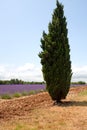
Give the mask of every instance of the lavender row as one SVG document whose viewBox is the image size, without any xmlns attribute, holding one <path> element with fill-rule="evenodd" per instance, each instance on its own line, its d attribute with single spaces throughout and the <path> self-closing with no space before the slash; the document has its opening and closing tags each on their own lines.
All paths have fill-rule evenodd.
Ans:
<svg viewBox="0 0 87 130">
<path fill-rule="evenodd" d="M 21 93 L 24 92 L 29 92 L 33 90 L 35 91 L 39 90 L 43 90 L 47 87 L 46 86 L 45 84 L 26 84 L 24 85 L 21 84 L 17 85 L 0 85 L 0 95 L 7 94 Z M 71 87 L 76 87 L 87 86 L 87 84 L 84 85 L 78 84 L 79 85 L 75 84 L 71 84 Z"/>
<path fill-rule="evenodd" d="M 45 84 L 29 84 L 31 85 L 27 84 L 25 85 L 0 85 L 0 95 L 7 94 L 12 94 L 17 93 L 28 92 L 34 90 L 35 91 L 40 90 L 44 90 L 45 88 Z"/>
</svg>

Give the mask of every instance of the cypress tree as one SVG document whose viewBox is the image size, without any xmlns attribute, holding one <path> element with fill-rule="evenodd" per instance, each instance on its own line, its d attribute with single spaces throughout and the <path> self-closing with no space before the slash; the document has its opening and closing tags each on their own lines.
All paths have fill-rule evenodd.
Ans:
<svg viewBox="0 0 87 130">
<path fill-rule="evenodd" d="M 68 32 L 66 18 L 64 15 L 63 5 L 57 0 L 56 3 L 56 7 L 53 12 L 52 19 L 48 26 L 48 33 L 44 33 L 46 32 L 44 30 L 42 35 L 41 42 L 41 46 L 42 50 L 39 54 L 40 59 L 41 57 L 42 70 L 44 79 L 46 82 L 46 87 L 49 93 L 53 100 L 57 102 L 57 103 L 61 101 L 61 99 L 65 99 L 69 91 L 71 79 L 72 73 L 71 67 L 70 54 L 70 48 L 68 40 Z"/>
</svg>

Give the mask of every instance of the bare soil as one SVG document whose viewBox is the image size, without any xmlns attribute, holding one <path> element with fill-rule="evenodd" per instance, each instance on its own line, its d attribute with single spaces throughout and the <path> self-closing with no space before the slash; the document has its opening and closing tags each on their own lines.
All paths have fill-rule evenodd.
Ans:
<svg viewBox="0 0 87 130">
<path fill-rule="evenodd" d="M 87 130 L 87 95 L 81 96 L 78 94 L 85 90 L 87 90 L 87 86 L 84 87 L 72 87 L 69 92 L 67 98 L 68 99 L 63 100 L 63 103 L 61 104 L 62 103 L 55 105 L 51 98 L 47 92 L 43 92 L 35 95 L 27 96 L 13 99 L 7 100 L 0 99 L 0 130 L 54 130 L 52 129 L 59 130 Z"/>
</svg>

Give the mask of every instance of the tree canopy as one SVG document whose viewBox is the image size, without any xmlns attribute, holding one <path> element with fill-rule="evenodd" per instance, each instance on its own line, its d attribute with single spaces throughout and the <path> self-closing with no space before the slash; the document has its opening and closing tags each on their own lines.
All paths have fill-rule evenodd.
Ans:
<svg viewBox="0 0 87 130">
<path fill-rule="evenodd" d="M 41 40 L 41 46 L 42 50 L 39 54 L 40 59 L 41 57 L 42 70 L 44 79 L 46 82 L 47 89 L 49 93 L 53 100 L 56 100 L 58 102 L 62 99 L 66 98 L 66 96 L 69 90 L 70 86 L 71 79 L 72 73 L 71 67 L 70 54 L 70 48 L 68 38 L 68 32 L 66 18 L 64 15 L 63 5 L 57 0 L 56 3 L 56 7 L 53 12 L 52 19 L 52 20 L 48 25 L 48 32 L 47 34 L 44 30 Z"/>
</svg>

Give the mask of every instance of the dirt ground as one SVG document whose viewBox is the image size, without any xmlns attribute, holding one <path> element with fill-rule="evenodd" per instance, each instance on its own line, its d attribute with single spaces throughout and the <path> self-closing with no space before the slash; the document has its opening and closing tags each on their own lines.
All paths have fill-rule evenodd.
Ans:
<svg viewBox="0 0 87 130">
<path fill-rule="evenodd" d="M 87 95 L 80 95 L 80 93 L 87 89 L 87 86 L 83 87 L 73 87 L 71 88 L 67 97 L 63 104 L 54 105 L 54 103 L 51 99 L 51 98 L 47 92 L 43 92 L 35 95 L 27 96 L 24 97 L 7 100 L 0 99 L 0 130 L 54 130 L 87 130 Z"/>
</svg>

